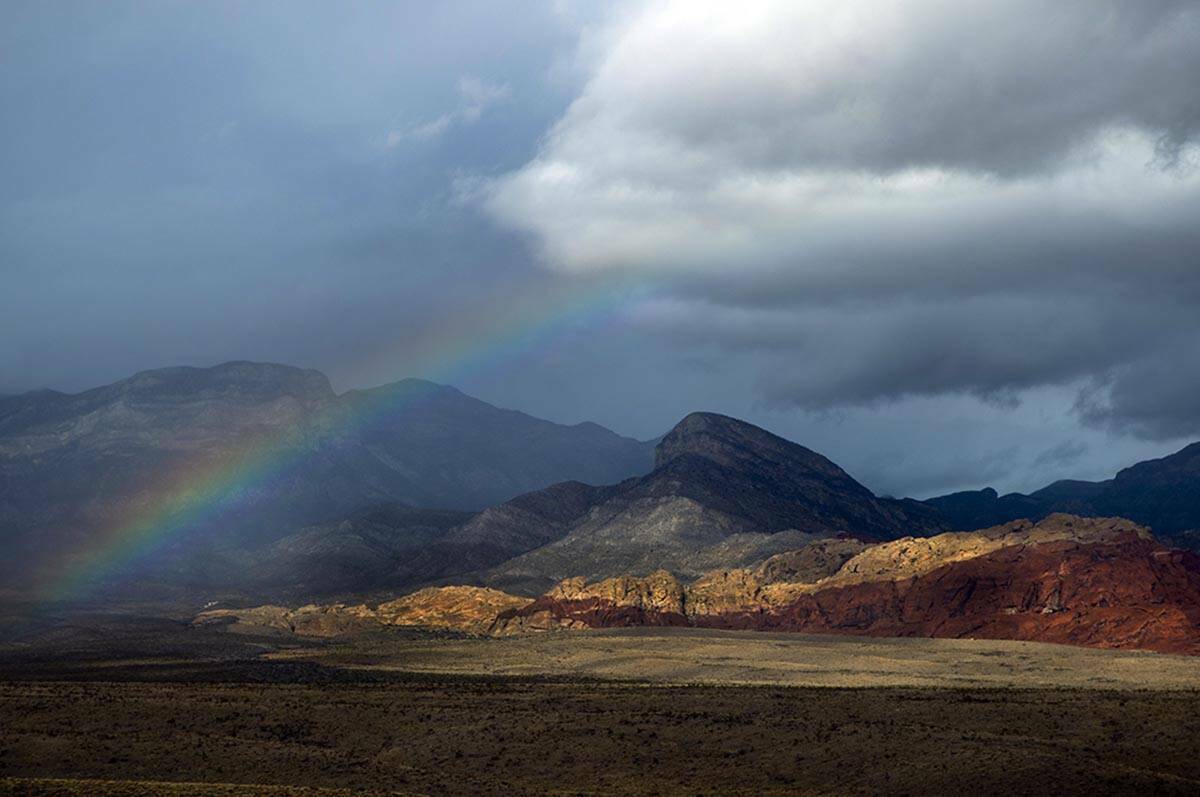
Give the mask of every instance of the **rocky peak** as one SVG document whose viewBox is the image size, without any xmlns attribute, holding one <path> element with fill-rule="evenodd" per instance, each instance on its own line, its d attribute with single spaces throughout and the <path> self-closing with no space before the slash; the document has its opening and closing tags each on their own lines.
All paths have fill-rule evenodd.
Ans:
<svg viewBox="0 0 1200 797">
<path fill-rule="evenodd" d="M 683 613 L 684 588 L 675 576 L 668 571 L 660 569 L 644 577 L 624 576 L 606 579 L 590 584 L 583 577 L 567 578 L 557 585 L 545 596 L 553 600 L 564 601 L 582 601 L 593 599 L 605 601 L 617 607 L 630 607 L 661 612 Z"/>
<path fill-rule="evenodd" d="M 824 477 L 831 480 L 854 482 L 841 468 L 823 456 L 798 444 L 786 440 L 749 423 L 715 413 L 696 412 L 688 415 L 663 437 L 656 448 L 656 467 L 662 467 L 679 458 L 688 456 L 702 457 L 723 466 L 738 469 L 786 471 Z"/>
<path fill-rule="evenodd" d="M 1116 486 L 1123 487 L 1143 481 L 1167 478 L 1178 478 L 1188 475 L 1193 476 L 1200 471 L 1200 442 L 1195 442 L 1168 456 L 1135 464 L 1118 472 L 1115 478 Z"/>
<path fill-rule="evenodd" d="M 207 368 L 181 366 L 144 371 L 111 386 L 112 392 L 142 398 L 179 398 L 194 400 L 205 398 L 234 397 L 265 399 L 286 396 L 312 401 L 331 400 L 335 395 L 328 378 L 319 371 L 272 363 L 233 361 Z"/>
</svg>

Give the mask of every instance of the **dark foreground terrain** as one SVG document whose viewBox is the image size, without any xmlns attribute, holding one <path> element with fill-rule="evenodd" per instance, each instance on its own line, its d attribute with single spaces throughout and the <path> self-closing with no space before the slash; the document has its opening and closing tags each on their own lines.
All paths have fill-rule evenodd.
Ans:
<svg viewBox="0 0 1200 797">
<path fill-rule="evenodd" d="M 633 629 L 493 640 L 410 633 L 323 642 L 217 633 L 168 621 L 91 619 L 23 627 L 18 641 L 0 645 L 0 794 L 129 796 L 457 794 L 489 795 L 578 794 L 688 795 L 705 794 L 1200 794 L 1200 693 L 1195 658 L 1081 649 L 1039 644 L 961 640 L 880 640 L 667 629 Z"/>
<path fill-rule="evenodd" d="M 286 789 L 250 789 L 250 785 L 325 787 L 407 794 L 534 794 L 995 793 L 1196 793 L 1200 786 L 1200 696 L 1191 692 L 1111 692 L 1088 690 L 829 689 L 712 686 L 668 687 L 610 683 L 402 676 L 355 679 L 320 670 L 268 669 L 240 673 L 247 682 L 215 682 L 214 672 L 174 672 L 174 681 L 0 683 L 0 792 L 7 794 L 292 794 Z"/>
</svg>

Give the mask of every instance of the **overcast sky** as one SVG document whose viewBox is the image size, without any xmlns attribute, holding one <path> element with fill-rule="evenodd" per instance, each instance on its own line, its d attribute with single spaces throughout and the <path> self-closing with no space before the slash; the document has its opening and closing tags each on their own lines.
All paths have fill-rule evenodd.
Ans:
<svg viewBox="0 0 1200 797">
<path fill-rule="evenodd" d="M 961 488 L 1034 489 L 1058 477 L 1097 478 L 1200 438 L 1200 3 L 1147 0 L 960 2 L 517 3 L 8 2 L 0 10 L 0 393 L 45 387 L 76 391 L 154 367 L 256 358 L 323 369 L 340 390 L 424 375 L 493 402 L 564 422 L 593 420 L 635 437 L 657 436 L 689 410 L 709 409 L 746 418 L 825 453 L 878 492 L 924 496 Z"/>
</svg>

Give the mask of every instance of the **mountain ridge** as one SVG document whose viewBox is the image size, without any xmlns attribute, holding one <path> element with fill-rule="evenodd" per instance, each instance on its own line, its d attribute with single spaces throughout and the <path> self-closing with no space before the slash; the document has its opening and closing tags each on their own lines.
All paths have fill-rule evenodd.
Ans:
<svg viewBox="0 0 1200 797">
<path fill-rule="evenodd" d="M 1092 517 L 1111 516 L 1125 517 L 1149 527 L 1159 536 L 1183 547 L 1200 548 L 1200 441 L 1165 456 L 1136 463 L 1122 469 L 1110 479 L 1097 482 L 1061 479 L 1029 494 L 1015 493 L 1000 495 L 992 488 L 954 493 L 927 499 L 925 503 L 937 509 L 952 527 L 964 530 L 976 529 L 1024 518 L 1037 520 L 1059 511 Z"/>
<path fill-rule="evenodd" d="M 157 578 L 160 589 L 191 594 L 213 589 L 283 597 L 384 592 L 461 580 L 535 596 L 564 578 L 642 577 L 663 567 L 687 579 L 718 569 L 746 568 L 824 538 L 856 539 L 865 543 L 989 527 L 1021 518 L 1040 519 L 1058 511 L 1091 516 L 1122 515 L 1151 526 L 1167 541 L 1185 544 L 1200 509 L 1200 444 L 1124 469 L 1106 483 L 1060 480 L 1030 495 L 969 491 L 924 501 L 876 496 L 826 456 L 747 422 L 713 412 L 690 412 L 657 441 L 637 442 L 590 422 L 566 426 L 488 404 L 449 386 L 414 378 L 338 395 L 322 373 L 278 364 L 233 361 L 208 368 L 176 367 L 139 372 L 125 380 L 73 395 L 41 390 L 0 399 L 0 534 L 12 553 L 5 567 L 15 573 L 48 552 L 66 550 L 162 500 L 164 487 L 186 489 L 191 473 L 221 472 L 248 450 L 269 464 L 263 479 L 229 484 L 230 499 L 162 546 L 133 576 Z"/>
<path fill-rule="evenodd" d="M 1131 648 L 1200 655 L 1200 555 L 1163 547 L 1145 528 L 1120 518 L 1083 518 L 1057 513 L 1037 523 L 1019 521 L 976 532 L 950 532 L 930 538 L 908 538 L 870 545 L 841 540 L 820 540 L 770 558 L 753 568 L 711 571 L 691 581 L 662 568 L 641 576 L 623 574 L 598 580 L 576 576 L 565 578 L 533 599 L 475 586 L 432 587 L 376 605 L 309 605 L 293 610 L 271 605 L 244 609 L 213 609 L 196 615 L 195 624 L 233 624 L 241 629 L 278 628 L 309 636 L 338 636 L 390 625 L 412 625 L 496 636 L 630 626 L 666 626 L 879 636 L 1018 639 L 1106 648 Z"/>
<path fill-rule="evenodd" d="M 662 568 L 693 575 L 715 567 L 749 564 L 816 538 L 844 535 L 875 540 L 942 529 L 933 512 L 917 503 L 878 498 L 824 456 L 745 422 L 714 413 L 690 413 L 662 438 L 656 448 L 656 468 L 644 476 L 634 477 L 612 487 L 558 539 L 504 563 L 483 575 L 483 582 L 503 589 L 540 590 L 567 576 L 607 577 L 625 573 L 640 575 Z"/>
<path fill-rule="evenodd" d="M 123 380 L 74 394 L 42 390 L 0 399 L 0 539 L 12 553 L 1 572 L 29 577 L 29 563 L 48 560 L 97 534 L 108 534 L 134 516 L 182 496 L 197 479 L 231 475 L 203 530 L 170 540 L 161 555 L 181 557 L 196 546 L 247 547 L 280 538 L 307 524 L 322 523 L 383 502 L 476 511 L 568 479 L 608 484 L 651 468 L 651 445 L 620 436 L 595 424 L 570 427 L 492 406 L 452 388 L 421 380 L 402 380 L 377 390 L 336 394 L 322 373 L 280 364 L 232 361 L 207 368 L 180 366 L 139 372 Z M 243 477 L 237 475 L 242 462 L 258 463 Z"/>
</svg>

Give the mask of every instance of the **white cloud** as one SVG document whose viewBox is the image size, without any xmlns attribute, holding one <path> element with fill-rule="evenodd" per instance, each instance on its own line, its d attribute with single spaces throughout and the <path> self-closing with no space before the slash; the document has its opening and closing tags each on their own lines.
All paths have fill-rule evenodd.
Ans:
<svg viewBox="0 0 1200 797">
<path fill-rule="evenodd" d="M 613 21 L 580 94 L 524 167 L 493 182 L 481 200 L 500 223 L 533 234 L 548 267 L 575 272 L 626 271 L 657 276 L 672 310 L 659 324 L 683 338 L 774 353 L 763 383 L 770 398 L 813 407 L 960 392 L 995 395 L 1104 374 L 1150 355 L 1163 340 L 1200 338 L 1194 307 L 1200 295 L 1195 218 L 1200 218 L 1200 171 L 1193 168 L 1200 122 L 1200 4 L 1013 0 L 963 9 L 961 2 L 685 2 L 657 2 Z"/>
<path fill-rule="evenodd" d="M 493 85 L 471 76 L 464 76 L 459 80 L 458 91 L 460 96 L 459 117 L 465 122 L 473 122 L 479 119 L 486 110 L 497 103 L 507 100 L 511 94 L 510 86 L 506 83 Z"/>
<path fill-rule="evenodd" d="M 454 126 L 474 124 L 493 106 L 508 99 L 511 95 L 511 88 L 507 83 L 490 84 L 478 78 L 467 75 L 460 78 L 457 88 L 459 98 L 458 107 L 431 120 L 415 123 L 389 131 L 385 138 L 387 147 L 395 147 L 412 140 L 429 140 L 439 137 Z"/>
<path fill-rule="evenodd" d="M 1130 177 L 1154 191 L 1176 192 L 1179 175 L 1144 170 L 1165 148 L 1186 146 L 1200 125 L 1200 107 L 1191 77 L 1200 72 L 1200 7 L 1181 17 L 1141 15 L 1129 4 L 1062 4 L 1057 14 L 1027 2 L 978 6 L 965 15 L 957 3 L 794 2 L 706 3 L 692 1 L 652 4 L 643 13 L 620 19 L 588 85 L 552 131 L 537 158 L 496 185 L 490 207 L 501 220 L 540 234 L 551 266 L 580 269 L 678 260 L 681 265 L 745 254 L 743 247 L 787 255 L 812 238 L 813 228 L 901 214 L 941 212 L 968 198 L 978 213 L 988 202 L 1061 201 L 1064 190 L 1117 207 L 1139 203 L 1111 190 Z"/>
</svg>

